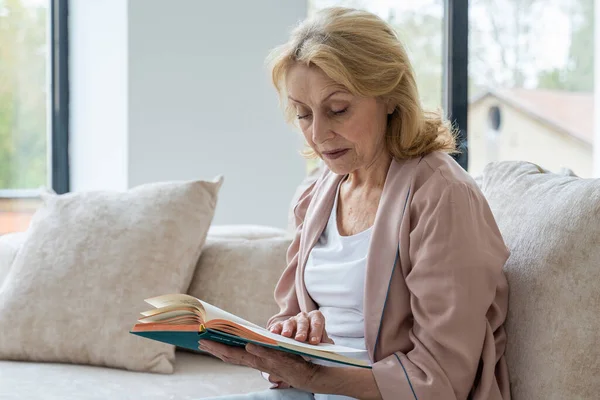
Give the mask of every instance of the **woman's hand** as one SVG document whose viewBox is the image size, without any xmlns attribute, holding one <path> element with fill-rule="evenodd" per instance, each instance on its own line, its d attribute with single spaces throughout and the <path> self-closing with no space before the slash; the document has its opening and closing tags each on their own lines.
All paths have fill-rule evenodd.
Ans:
<svg viewBox="0 0 600 400">
<path fill-rule="evenodd" d="M 266 374 L 266 377 L 269 382 L 272 383 L 271 389 L 286 389 L 291 387 L 288 383 L 283 381 L 282 379 L 275 375 L 269 374 L 263 372 L 261 373 Z"/>
<path fill-rule="evenodd" d="M 355 367 L 330 367 L 313 364 L 303 359 L 302 357 L 252 344 L 247 344 L 245 348 L 235 347 L 201 339 L 199 348 L 215 356 L 228 363 L 250 367 L 269 374 L 269 381 L 280 385 L 271 387 L 281 389 L 291 387 L 313 393 L 338 394 L 354 398 L 380 400 L 382 398 L 371 370 Z"/>
<path fill-rule="evenodd" d="M 277 322 L 270 327 L 271 332 L 290 338 L 293 338 L 298 341 L 305 342 L 308 338 L 310 344 L 317 344 L 322 342 L 327 343 L 335 343 L 328 336 L 325 329 L 325 319 L 322 313 L 319 310 L 315 310 L 308 313 L 302 312 L 291 318 L 285 321 Z"/>
<path fill-rule="evenodd" d="M 278 388 L 292 387 L 310 392 L 313 392 L 319 385 L 319 372 L 322 367 L 318 365 L 305 361 L 302 357 L 275 350 L 262 347 L 257 345 L 249 344 L 244 348 L 234 347 L 211 341 L 201 340 L 199 343 L 199 349 L 211 354 L 225 362 L 236 365 L 240 365 L 250 367 L 268 373 L 272 383 L 279 382 Z"/>
</svg>

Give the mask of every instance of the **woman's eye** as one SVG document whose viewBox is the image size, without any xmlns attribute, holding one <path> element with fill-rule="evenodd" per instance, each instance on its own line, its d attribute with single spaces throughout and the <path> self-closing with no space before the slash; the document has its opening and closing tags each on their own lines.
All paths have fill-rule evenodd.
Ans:
<svg viewBox="0 0 600 400">
<path fill-rule="evenodd" d="M 311 114 L 307 114 L 303 115 L 297 115 L 297 119 L 299 119 L 299 120 L 308 118 L 310 115 Z"/>
<path fill-rule="evenodd" d="M 332 110 L 332 113 L 335 115 L 340 115 L 344 114 L 347 110 L 348 109 L 346 106 L 346 108 L 339 110 L 335 111 L 337 110 Z"/>
</svg>

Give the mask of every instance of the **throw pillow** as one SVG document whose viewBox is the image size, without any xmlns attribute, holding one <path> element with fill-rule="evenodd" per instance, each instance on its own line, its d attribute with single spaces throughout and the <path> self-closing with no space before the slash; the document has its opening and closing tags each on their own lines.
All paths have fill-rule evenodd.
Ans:
<svg viewBox="0 0 600 400">
<path fill-rule="evenodd" d="M 123 192 L 94 191 L 62 195 L 44 194 L 42 206 L 34 216 L 25 242 L 17 255 L 0 291 L 0 359 L 77 363 L 161 373 L 173 372 L 174 346 L 148 340 L 130 334 L 129 330 L 148 306 L 143 299 L 167 293 L 181 293 L 187 290 L 214 214 L 222 178 L 213 181 L 164 182 L 143 185 Z"/>
<path fill-rule="evenodd" d="M 600 391 L 600 353 L 598 337 L 600 330 L 600 300 L 598 285 L 600 281 L 600 179 L 583 179 L 565 174 L 552 174 L 533 164 L 522 162 L 501 162 L 488 165 L 482 176 L 481 185 L 511 253 L 505 269 L 509 282 L 509 308 L 506 326 L 507 334 L 507 358 L 514 400 L 545 399 L 595 399 Z"/>
<path fill-rule="evenodd" d="M 26 237 L 26 232 L 16 232 L 3 235 L 0 235 L 0 287 L 1 287 L 5 277 L 8 273 L 15 257 L 23 243 Z"/>
</svg>

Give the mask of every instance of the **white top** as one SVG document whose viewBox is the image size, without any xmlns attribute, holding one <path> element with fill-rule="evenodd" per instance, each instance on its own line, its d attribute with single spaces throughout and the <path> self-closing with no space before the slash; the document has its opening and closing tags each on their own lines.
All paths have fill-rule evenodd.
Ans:
<svg viewBox="0 0 600 400">
<path fill-rule="evenodd" d="M 326 330 L 328 335 L 338 345 L 365 350 L 363 305 L 365 278 L 366 260 L 371 237 L 371 228 L 351 236 L 340 236 L 337 225 L 337 208 L 339 193 L 338 187 L 332 211 L 325 230 L 310 253 L 306 265 L 304 277 L 306 287 L 309 294 L 318 306 L 325 318 Z M 315 394 L 315 400 L 334 400 L 351 399 L 345 396 Z M 321 365 L 340 366 L 344 365 L 318 360 L 312 361 Z M 370 362 L 368 354 L 364 353 L 363 359 Z"/>
</svg>

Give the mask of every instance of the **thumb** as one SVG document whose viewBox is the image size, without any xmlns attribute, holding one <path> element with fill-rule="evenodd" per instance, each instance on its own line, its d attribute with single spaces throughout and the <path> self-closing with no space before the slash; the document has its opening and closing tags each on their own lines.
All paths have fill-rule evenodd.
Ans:
<svg viewBox="0 0 600 400">
<path fill-rule="evenodd" d="M 325 329 L 324 328 L 321 342 L 324 343 L 326 343 L 335 344 L 333 340 L 329 337 Z"/>
<path fill-rule="evenodd" d="M 281 383 L 283 380 L 275 375 L 271 374 L 270 373 L 268 379 L 270 383 Z"/>
</svg>

